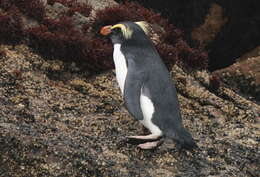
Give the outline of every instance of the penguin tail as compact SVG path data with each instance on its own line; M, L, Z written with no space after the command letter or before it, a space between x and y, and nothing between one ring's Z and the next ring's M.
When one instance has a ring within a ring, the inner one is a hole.
M177 131L172 134L171 134L170 138L176 142L177 144L178 145L179 145L181 149L185 149L186 150L191 151L198 148L198 147L191 135L186 129L183 128L178 131Z

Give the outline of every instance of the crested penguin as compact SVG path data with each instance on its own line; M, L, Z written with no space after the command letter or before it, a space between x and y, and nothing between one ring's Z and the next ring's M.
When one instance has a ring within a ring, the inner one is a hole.
M130 114L144 125L151 133L150 135L142 136L129 136L128 138L143 141L137 146L143 149L153 149L157 147L162 143L161 139L164 138L173 140L184 149L191 150L197 146L191 135L183 126L178 99L175 87L171 80L170 73L161 59L153 43L147 35L148 31L148 24L145 22L120 22L119 24L104 26L100 31L101 34L110 38L114 46L113 58L115 66L116 78L118 83L127 109Z

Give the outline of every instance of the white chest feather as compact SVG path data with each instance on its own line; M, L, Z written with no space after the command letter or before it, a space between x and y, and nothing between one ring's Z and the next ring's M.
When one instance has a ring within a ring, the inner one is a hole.
M127 73L127 69L126 60L120 49L121 48L121 44L114 44L114 49L113 56L115 67L115 69L117 81L119 85L121 91L123 96L124 90L124 86Z
M142 94L141 93L140 102L141 109L143 113L143 118L145 118L141 121L140 121L145 127L149 129L152 134L161 135L162 135L162 133L160 129L152 122L152 118L155 108L154 110L154 106L151 100L146 96Z

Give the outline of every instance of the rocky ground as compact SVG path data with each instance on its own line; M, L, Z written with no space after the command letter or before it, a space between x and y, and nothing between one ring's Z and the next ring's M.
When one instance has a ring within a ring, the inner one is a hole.
M74 63L45 59L35 53L25 45L10 46L1 45L0 72L0 177L55 176L65 177L80 176L154 176L229 176L254 177L259 175L260 152L259 145L260 127L259 120L260 106L242 97L223 84L218 90L209 87L209 74L205 71L192 71L184 70L177 66L172 67L172 77L176 83L185 127L192 133L200 149L194 152L178 152L174 144L169 142L165 143L156 150L148 151L137 149L135 145L127 144L123 138L128 135L139 135L149 133L143 127L128 114L123 105L113 71L94 76L90 76L88 72L83 70Z
M233 88L235 88L241 92L239 93L250 96L247 98L254 100L259 103L260 103L260 46L258 46L258 47L242 56L239 58L237 60L234 64L228 67L218 70L214 71L214 74L217 75L222 78L222 80L228 84Z
M260 135L260 107L257 103L259 90L259 49L255 50L253 55L246 55L236 63L228 68L214 72L214 75L218 75L223 81L220 87L210 84L211 73L204 71L187 70L175 65L171 71L173 80L176 84L185 127L191 132L200 149L193 152L179 152L173 143L167 142L155 150L141 150L130 144L126 143L125 137L131 135L141 135L148 134L147 130L130 116L124 107L115 78L114 71L108 71L102 74L92 75L80 66L72 62L65 62L58 58L50 60L36 53L26 45L0 45L0 177L21 177L46 176L50 177L115 176L121 177L128 176L158 177L187 176L224 176L254 177L259 175L260 153L259 139ZM222 10L219 6L213 5L207 16L204 25L192 32L203 45L207 45L209 41L214 40L215 36L226 22L226 18L222 14ZM58 17L61 10L67 10L62 4L57 3L52 6L46 6L49 17ZM113 0L88 1L97 9L115 5ZM79 26L89 21L87 17L77 14L76 22ZM37 25L37 21L26 21L26 28Z

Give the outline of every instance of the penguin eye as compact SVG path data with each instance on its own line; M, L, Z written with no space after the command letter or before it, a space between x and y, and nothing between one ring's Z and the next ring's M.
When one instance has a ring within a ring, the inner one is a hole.
M111 31L115 34L119 34L121 31L121 29L120 28L116 28Z

